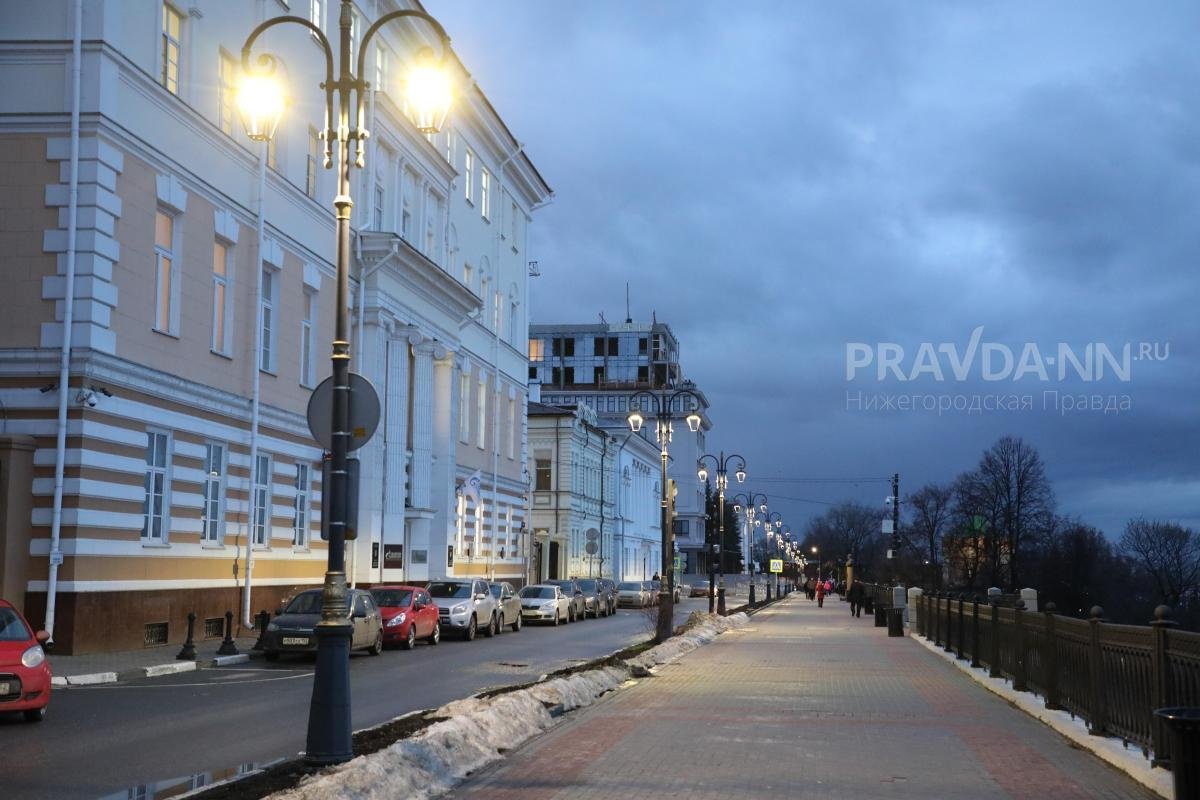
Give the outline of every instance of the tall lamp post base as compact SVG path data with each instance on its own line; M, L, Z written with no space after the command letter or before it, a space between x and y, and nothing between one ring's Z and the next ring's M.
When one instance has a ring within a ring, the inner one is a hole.
M303 759L310 764L325 765L345 762L353 758L351 727L351 703L349 669L349 658L353 629L349 619L345 614L346 602L343 598L340 604L342 612L330 619L323 619L315 626L314 633L317 639L317 654L307 736L307 749ZM342 597L346 596L345 577L343 573L327 573L324 603L340 588Z

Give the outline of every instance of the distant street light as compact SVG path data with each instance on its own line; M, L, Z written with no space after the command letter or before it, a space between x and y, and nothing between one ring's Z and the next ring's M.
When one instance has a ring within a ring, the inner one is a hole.
M351 72L351 59L355 48L353 0L341 0L337 78L333 48L320 27L302 16L279 16L259 24L248 36L240 53L244 75L239 84L237 103L248 137L259 142L272 139L286 106L284 88L273 76L278 59L270 54L260 54L252 67L251 50L261 34L278 24L295 23L309 29L325 56L324 124L319 136L325 142L324 167L331 168L331 141L337 141L337 191L333 202L336 218L336 279L335 324L332 348L331 481L322 491L328 500L328 552L320 621L315 627L318 648L304 759L311 763L328 764L346 761L353 757L348 659L352 633L345 570L345 542L349 490L347 459L352 433L350 415L350 353L347 309L350 265L351 163L363 168L363 143L370 134L364 125L364 98L371 86L364 78L364 60L373 36L383 24L408 16L428 23L440 40L441 62L436 65L428 49L423 50L407 80L406 95L420 133L435 133L441 128L452 101L451 80L442 68L450 51L448 36L438 21L422 11L400 10L383 15L367 29L358 45L357 71ZM350 140L355 141L355 162L350 157Z
M698 461L698 476L701 482L707 482L708 472L705 466L706 459L716 465L718 499L718 538L713 550L716 557L716 565L709 561L709 614L714 612L714 571L720 571L719 587L716 590L717 614L725 615L725 593L723 565L725 521L725 491L727 484L727 467L732 458L737 460L735 476L738 483L743 483L746 477L745 462L741 455L733 454L726 456L722 450L718 456L708 454L702 455Z
M749 569L750 582L749 591L749 602L752 606L755 602L754 565L754 529L760 526L761 520L755 518L759 510L764 516L767 512L767 495L760 493L748 492L750 493L739 493L733 497L735 513L744 513L747 521L747 546L746 563Z

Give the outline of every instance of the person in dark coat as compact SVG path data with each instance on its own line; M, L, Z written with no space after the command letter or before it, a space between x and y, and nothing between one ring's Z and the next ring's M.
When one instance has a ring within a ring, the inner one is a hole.
M865 598L865 591L861 581L854 581L851 585L848 591L847 598L850 604L850 609L852 617L861 617L862 606Z

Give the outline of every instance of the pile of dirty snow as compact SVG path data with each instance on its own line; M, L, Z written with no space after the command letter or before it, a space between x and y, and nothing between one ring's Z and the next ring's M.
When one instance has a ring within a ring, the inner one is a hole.
M555 723L550 711L563 712L590 705L602 695L617 688L633 674L646 674L656 665L668 663L712 640L720 633L747 624L749 617L743 613L726 617L694 613L682 633L628 660L624 666L607 667L550 679L521 690L483 698L474 697L453 701L438 709L434 715L448 718L384 749L358 758L304 779L296 788L270 795L271 800L325 800L332 797L348 800L382 800L401 797L411 800L423 800L446 792L466 776L494 761Z

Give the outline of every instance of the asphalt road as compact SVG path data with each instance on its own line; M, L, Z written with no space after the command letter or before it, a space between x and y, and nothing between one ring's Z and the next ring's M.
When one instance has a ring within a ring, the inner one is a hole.
M56 688L45 723L25 724L18 715L0 715L0 793L5 798L152 798L180 784L176 776L196 776L196 783L209 782L239 765L295 756L304 746L313 670L312 659L284 658L270 665L264 661L105 686ZM413 710L435 707L487 687L527 682L548 672L611 652L651 636L653 618L634 610L620 610L616 616L555 627L531 626L490 639L481 636L469 643L447 637L438 647L420 643L414 651L387 651L378 658L356 653L350 658L354 729L369 727ZM706 609L706 598L685 599L676 609L676 621L681 623L692 610Z

